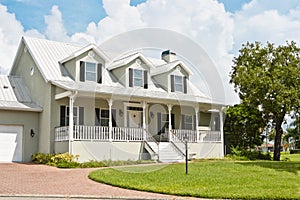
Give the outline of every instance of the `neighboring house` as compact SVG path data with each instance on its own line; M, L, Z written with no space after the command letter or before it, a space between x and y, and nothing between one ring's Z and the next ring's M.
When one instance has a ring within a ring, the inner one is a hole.
M220 158L224 156L223 132L223 104L215 102L208 96L199 91L190 81L192 72L186 64L176 58L176 54L168 50L163 52L160 59L149 58L138 52L112 59L107 56L103 51L92 44L84 47L75 45L27 37L23 37L9 75L0 77L0 161L30 161L32 154L37 152L48 153L60 153L67 152L80 155L79 161L111 159L116 160L158 159L164 162L181 161L184 157L184 138L188 141L189 151L195 158ZM5 156L6 148L2 146L3 142L15 155Z

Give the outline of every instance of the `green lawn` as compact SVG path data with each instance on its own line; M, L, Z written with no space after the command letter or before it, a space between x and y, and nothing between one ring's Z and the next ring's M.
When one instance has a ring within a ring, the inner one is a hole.
M211 161L206 160L189 163L189 174L185 175L185 164L159 165L137 166L133 166L118 168L106 168L94 171L90 173L89 177L94 180L99 182L130 189L185 196L190 196L208 198L264 199L300 199L300 161L292 161L295 160L300 160L300 154L290 157L290 161L284 162L262 161L245 161L241 162L221 160Z

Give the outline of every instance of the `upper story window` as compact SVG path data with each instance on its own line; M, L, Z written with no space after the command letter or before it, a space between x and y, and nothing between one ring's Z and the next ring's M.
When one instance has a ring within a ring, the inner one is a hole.
M148 74L146 70L135 69L129 68L129 87L144 87L146 90L148 87Z
M138 69L133 69L133 85L138 87L142 87L144 86L143 75L143 71Z
M187 80L185 76L171 75L171 92L178 92L187 93Z
M80 61L80 81L83 82L87 81L91 81L99 83L102 83L102 65L101 63L97 63L87 62Z
M94 63L86 62L85 65L85 80L90 81L96 81L97 75L96 68L97 70L96 63Z
M174 87L176 92L183 92L183 77L181 76L174 76Z

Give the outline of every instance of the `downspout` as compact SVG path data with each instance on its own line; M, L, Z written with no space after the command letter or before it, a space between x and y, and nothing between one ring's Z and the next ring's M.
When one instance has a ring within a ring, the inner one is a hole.
M73 94L69 96L69 154L71 154L72 156L73 152L72 143L74 139L73 138L74 128L73 130L74 124L74 119L73 121L74 112L73 114L74 103L78 93L78 91L74 91L76 92L73 92Z

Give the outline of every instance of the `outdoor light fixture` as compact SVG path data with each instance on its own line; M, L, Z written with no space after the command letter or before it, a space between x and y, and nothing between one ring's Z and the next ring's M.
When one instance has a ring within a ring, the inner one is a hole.
M35 134L32 128L30 131L31 138L32 136L33 138Z
M151 110L150 115L150 116L153 120L154 117L154 114Z
M119 110L119 116L122 117L123 117L123 112L120 108Z

